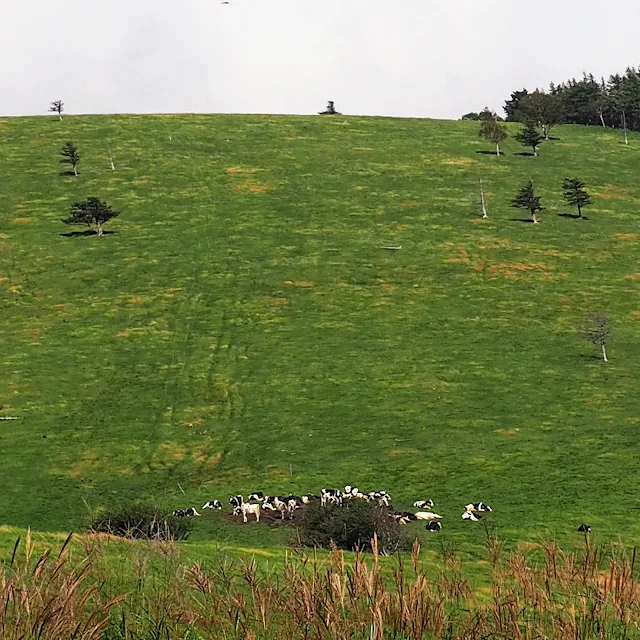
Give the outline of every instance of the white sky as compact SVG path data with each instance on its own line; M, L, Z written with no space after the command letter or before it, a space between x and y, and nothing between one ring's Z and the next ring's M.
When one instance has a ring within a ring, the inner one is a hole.
M542 87L588 71L605 76L640 63L639 39L640 7L638 0L619 0L612 3L580 0L230 0L230 6L214 0L1 0L0 32L0 115L44 114L51 100L64 99L67 113L188 112L315 113L331 98L343 113L452 118L487 105L499 111L512 89Z

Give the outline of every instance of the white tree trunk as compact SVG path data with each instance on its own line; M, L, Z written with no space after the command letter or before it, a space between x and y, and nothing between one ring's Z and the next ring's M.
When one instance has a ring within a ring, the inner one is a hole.
M628 132L626 128L624 130L624 140L626 145L628 145L629 144L628 139Z
M539 222L536 217L536 214L534 213L530 214L532 215L533 224L539 224Z
M606 124L603 117L603 112L599 111L598 114L600 118L601 123L603 128L606 128Z
M481 202L483 215L483 219L487 219L488 215L486 205L485 195L484 193L482 181L480 181L480 186Z
M606 352L606 348L605 344L601 344L602 355L603 357L604 362L608 362L607 354Z
M500 147L498 142L496 145L496 154L499 158L500 156Z
M77 174L77 169L76 165L73 165L74 174L77 178L78 172Z
M97 225L97 234L99 237L103 236L103 230L101 225L102 224L98 222Z
M115 165L114 167L113 157L111 152L109 149L109 156L110 164L112 171L115 171Z

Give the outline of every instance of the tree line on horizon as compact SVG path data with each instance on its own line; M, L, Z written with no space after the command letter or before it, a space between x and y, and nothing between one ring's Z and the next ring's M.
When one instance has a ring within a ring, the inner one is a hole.
M506 116L500 119L509 122L524 122L534 120L540 122L542 127L563 124L599 125L603 127L613 127L640 132L640 68L628 67L624 74L611 75L607 81L603 78L599 81L591 74L585 74L578 80L574 78L556 85L551 83L548 90L538 89L530 91L525 88L513 92L503 107ZM496 116L486 107L479 112L471 112L462 116L462 120L489 120Z

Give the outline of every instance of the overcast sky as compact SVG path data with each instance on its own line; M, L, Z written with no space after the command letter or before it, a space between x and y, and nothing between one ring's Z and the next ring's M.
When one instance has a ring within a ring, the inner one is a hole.
M639 64L638 30L640 7L638 0L601 1L579 0L230 0L230 6L215 0L4 0L0 20L0 115L44 114L51 99L64 99L68 113L189 112L315 113L331 98L343 113L452 118L487 105L498 111L509 93L516 88L542 86L590 71L599 77Z

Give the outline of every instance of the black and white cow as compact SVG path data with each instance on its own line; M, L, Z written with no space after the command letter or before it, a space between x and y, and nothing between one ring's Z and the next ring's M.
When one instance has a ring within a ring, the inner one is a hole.
M322 507L329 503L334 504L342 505L343 499L343 495L339 490L335 489L325 489L327 488L321 490L321 501Z
M437 521L431 521L425 527L427 531L432 532L437 532L441 531L442 527L441 523Z
M591 533L591 528L590 526L585 524L581 524L579 528L578 527L578 532L587 533Z
M229 499L229 502L233 509L233 515L238 515L241 511L241 507L244 502L243 495L237 495Z
M484 502L480 502L478 503L472 503L468 504L464 507L465 511L469 511L478 513L485 512L492 512L492 508Z
M305 505L311 504L312 502L316 502L321 500L321 497L316 495L305 495L301 496L302 503Z
M186 517L190 517L201 516L194 507L190 507L186 509L177 509L172 512L173 517L182 518Z
M474 511L469 510L465 510L463 514L462 513L462 518L463 520L467 520L475 522L479 521L482 517L479 513L474 513Z
M249 501L263 502L265 498L264 493L260 491L258 491L250 494L248 498Z
M208 501L204 504L202 508L205 509L207 508L221 510L222 506L219 500L210 500L212 501Z
M429 499L425 500L420 500L413 502L413 506L417 508L429 508L429 509L434 507L434 503L432 499Z

